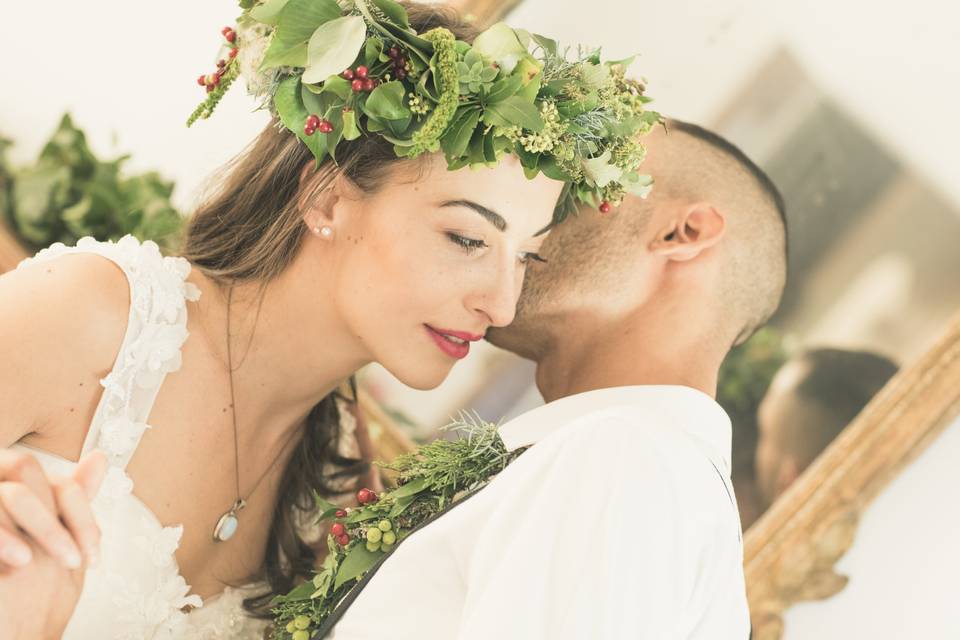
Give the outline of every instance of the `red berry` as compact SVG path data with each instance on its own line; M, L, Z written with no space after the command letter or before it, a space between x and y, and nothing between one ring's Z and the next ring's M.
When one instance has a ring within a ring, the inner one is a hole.
M347 516L347 512L344 510L340 509L335 512L335 517L339 518L343 518Z
M368 72L368 67L361 65L356 68L356 77L363 79L367 78Z
M218 68L221 68L225 66L226 65L226 61L221 59L222 60L218 60L217 65Z
M224 35L225 35L229 32L233 30L232 29L230 26L226 26L221 30L221 34Z
M604 201L599 205L599 210L600 212L605 214L610 212L611 208L610 202Z
M215 86L219 84L220 80L220 74L217 73L209 75L207 79L207 84L210 86Z
M371 501L371 499L374 494L368 489L364 488L359 490L357 494L357 499L361 504L365 504Z
M361 92L364 88L364 80L358 79L354 79L351 83L352 90L355 92Z
M407 73L405 69L404 68L400 68L396 70L396 76L398 80L403 80L407 78Z
M334 128L331 122L327 120L324 120L319 123L318 129L320 132L325 134L330 133L334 130Z
M231 43L235 42L236 38L236 32L232 30L229 30L225 35L226 40Z
M350 540L349 536L346 534L342 534L336 538L337 542L342 546L345 546L349 544Z
M331 527L331 534L337 537L341 536L346 532L345 528L343 524L338 522L339 523L334 523Z
M236 56L238 52L238 47L234 47L229 50L229 56L231 59L235 57L237 57Z
M371 91L377 86L378 82L377 80L371 78L367 78L362 81L363 83L363 91Z
M396 47L391 47L388 52L389 57L392 58L397 58L400 54L400 50Z
M203 86L207 85L206 84L206 75L201 75L197 80L198 85Z
M311 127L316 128L320 124L321 120L318 115L313 114L309 114L305 122L311 126Z
M207 93L209 93L213 91L215 87L212 85L207 85L206 88Z
M342 72L342 77L348 80L353 80L354 78L354 71L350 69L347 69Z

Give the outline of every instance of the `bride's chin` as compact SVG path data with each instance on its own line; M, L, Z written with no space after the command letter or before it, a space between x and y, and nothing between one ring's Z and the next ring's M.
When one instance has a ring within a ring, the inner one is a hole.
M422 391L428 391L436 388L442 384L451 372L454 363L443 365L438 363L432 364L423 363L414 367L404 367L400 370L387 367L388 371L402 383L414 389Z

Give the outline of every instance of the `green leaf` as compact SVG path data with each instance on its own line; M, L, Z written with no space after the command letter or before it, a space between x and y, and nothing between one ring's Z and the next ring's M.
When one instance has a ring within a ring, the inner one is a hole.
M301 600L310 599L312 592L316 589L312 581L306 581L296 587L288 593L285 597L286 600Z
M610 70L607 65L599 64L595 65L589 64L583 64L580 69L581 80L588 86L592 88L601 88L609 82L610 78Z
M391 0L371 0L373 4L381 10L386 16L390 20L401 28L406 29L410 27L406 10L398 3Z
M427 486L427 478L420 478L405 484L390 492L391 496L395 499L402 498L414 495L424 490Z
M500 79L493 83L486 95L482 97L482 102L487 105L494 104L502 101L516 94L522 84L522 78L518 75L514 74Z
M346 523L351 524L368 520L378 517L378 512L362 508L352 511L350 514L345 520Z
M530 35L534 42L536 42L545 52L551 56L556 56L558 52L558 43L554 40L541 35L531 33Z
M273 98L275 107L282 123L307 145L319 164L327 153L325 138L318 135L306 136L302 130L308 113L301 99L300 82L299 78L295 76L290 76L281 81Z
M260 66L260 70L283 66L304 67L308 61L307 44L316 30L322 25L341 16L341 9L335 0L290 0L280 13L275 34Z
M356 544L348 553L339 567L334 584L334 592L342 585L350 580L361 576L377 563L384 554L379 551L375 552L367 551L365 544Z
M520 41L516 32L502 21L495 24L476 37L472 45L472 49L487 58L496 62L505 74L510 74L517 65L521 58L527 54L527 50Z
M343 116L343 136L347 141L359 138L361 134L356 121L356 112L352 110L342 112Z
M586 159L582 161L582 166L585 174L597 187L605 187L611 182L619 179L623 173L622 169L610 163L611 155L611 151L607 150L600 156L596 158Z
M573 178L561 170L552 156L546 155L540 159L539 170L546 176L551 179L563 182L573 182Z
M345 101L349 100L352 93L351 83L340 75L334 75L327 78L323 84L323 90L334 94Z
M321 497L320 495L315 493L314 498L316 506L319 511L324 512L331 510L336 510L339 508L337 506Z
M646 198L654 187L654 180L651 175L631 173L624 177L623 184L626 191L631 194L642 198Z
M382 121L401 120L411 115L409 110L403 103L405 88L401 81L391 81L377 86L369 95L363 108L368 115Z
M330 76L341 72L355 61L366 39L366 26L362 17L350 15L331 20L318 27L309 40L307 51L307 62L303 77L304 82L312 83L321 82Z
M397 499L390 511L388 515L389 518L395 518L402 514L416 499L417 495L411 495Z
M445 154L449 158L460 156L465 152L482 113L479 108L464 110L457 116L441 139L441 146ZM415 483L415 481L403 486L401 489Z
M536 106L518 96L513 96L500 102L488 106L484 113L483 119L485 123L507 127L515 125L527 130L537 132L544 128L544 123Z
M250 17L264 24L277 25L279 21L279 16L284 7L286 6L289 0L267 0L264 3L252 8L249 12Z

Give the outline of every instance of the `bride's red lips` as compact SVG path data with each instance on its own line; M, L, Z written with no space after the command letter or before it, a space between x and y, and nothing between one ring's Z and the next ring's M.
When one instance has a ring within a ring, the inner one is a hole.
M434 328L424 323L424 326L439 348L448 356L458 359L463 359L469 354L470 346L470 342L477 341L483 338L483 336L466 332ZM450 338L455 338L465 342L455 342Z

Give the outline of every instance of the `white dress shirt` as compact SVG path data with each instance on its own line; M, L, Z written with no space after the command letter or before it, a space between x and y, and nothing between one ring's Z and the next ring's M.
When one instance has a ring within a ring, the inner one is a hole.
M711 397L690 388L678 386L637 386L597 390L564 398L529 412L499 427L508 450L534 444L478 494L404 540L368 583L328 637L336 640L649 639L748 640L749 620L743 577L740 526L730 479L731 427L729 418Z

